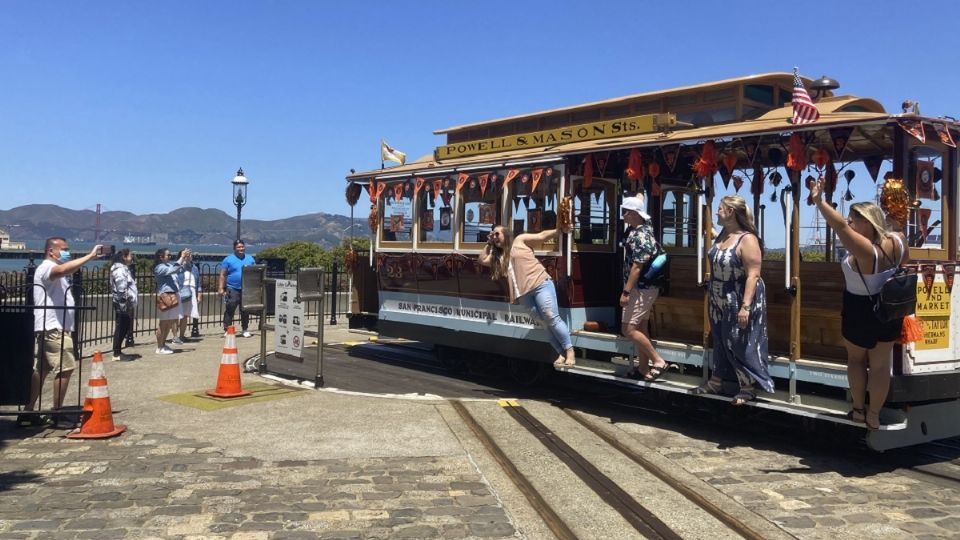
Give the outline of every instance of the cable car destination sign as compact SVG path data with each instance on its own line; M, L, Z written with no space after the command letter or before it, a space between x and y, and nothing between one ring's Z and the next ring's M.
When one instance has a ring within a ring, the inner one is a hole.
M454 158L496 152L507 151L608 138L629 136L655 132L674 126L676 122L676 115L671 113L661 113L622 118L513 135L448 144L437 147L434 154L437 161Z

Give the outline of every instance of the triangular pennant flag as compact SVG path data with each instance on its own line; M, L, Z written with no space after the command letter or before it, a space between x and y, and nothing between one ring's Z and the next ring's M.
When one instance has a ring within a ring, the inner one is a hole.
M907 132L922 143L925 143L925 133L923 121L916 119L898 119L898 125Z
M488 174L478 175L479 184L481 193L481 196L484 196L488 185L490 175Z
M841 127L839 128L830 128L829 131L833 145L836 160L841 161L848 144L851 135L854 127Z
M586 190L591 187L593 178L593 159L592 154L587 154L583 159L583 186Z
M924 292L926 292L927 298L928 300L931 296L936 273L936 264L925 264L921 266L921 272Z
M728 173L732 173L737 164L738 160L738 156L735 151L731 149L724 153L722 158L722 162Z
M731 172L724 167L721 167L719 170L720 175L725 187L725 188L729 188L729 184L731 179Z
M932 125L939 136L940 142L947 146L951 147L956 148L957 146L953 139L949 129L947 125L944 123L933 122Z
M544 170L542 169L533 169L532 174L532 183L531 192L536 192L538 186L541 180Z
M742 186L744 182L742 177L738 175L734 175L733 174L732 179L736 192L740 192L739 191Z
M519 169L509 169L504 181L504 187L507 187L516 176L519 175L520 171Z
M440 197L442 188L443 179L437 179L433 180L433 190L434 200Z
M415 190L414 189L415 195L418 195L423 187L425 183L425 180L421 177L417 177L416 179Z
M866 157L862 160L865 167L875 183L878 181L880 168L882 164L883 160L882 156L873 156L869 157Z
M397 183L394 187L394 197L395 201L399 202L402 199L403 195L403 184L402 184Z
M955 276L955 272L957 265L953 263L941 264L942 272L947 290L948 294L952 292Z
M607 165L609 161L609 151L602 157L596 158L596 166L597 172L601 178L605 176L605 170Z
M370 203L376 202L376 182L372 181L364 186L369 196Z
M747 161L747 167L753 167L755 160L759 153L759 148L760 138L745 138L741 140Z
M628 166L625 172L629 180L636 181L640 180L643 176L642 165L642 157L638 148L633 148L630 152L628 160Z
M376 186L376 195L374 201L379 200L384 191L387 185L383 182L379 182Z
M462 188L466 183L469 178L469 175L465 173L460 173L457 178L456 191L459 194Z
M442 201L443 199L444 206L449 207L452 198L452 194L448 191L444 191L441 195ZM446 229L442 229L440 230L444 230Z
M520 197L514 197L512 198L514 210L515 213L519 211L519 206L521 199Z
M674 145L671 145L660 147L660 149L664 162L671 173L675 171L679 156L680 147L679 143Z

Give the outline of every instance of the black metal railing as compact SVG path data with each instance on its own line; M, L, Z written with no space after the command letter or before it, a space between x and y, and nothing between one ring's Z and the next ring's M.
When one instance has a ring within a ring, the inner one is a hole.
M115 317L110 286L110 273L109 264L96 268L86 268L74 273L72 286L77 306L84 306L85 310L77 316L76 344L81 348L86 345L112 340L115 326ZM325 274L325 289L328 293L328 299L323 306L324 313L320 313L320 304L315 301L304 306L306 319L319 319L320 324L326 323L335 324L338 317L347 315L350 310L349 276L337 270L334 264L332 271ZM218 264L203 264L198 266L200 270L200 300L197 307L200 316L196 323L198 328L218 327L222 325L223 309L222 299L217 294ZM147 336L153 334L157 326L158 312L154 298L156 289L154 277L150 275L135 275L139 298L134 315L132 336ZM0 306L29 303L22 292L30 288L25 286L32 282L34 267L30 265L22 271L12 271L0 272ZM259 322L259 315L251 314L251 326L256 327ZM272 315L268 314L264 322L268 324L272 323ZM286 273L286 279L296 279L296 274ZM268 288L273 286L274 280L268 280Z

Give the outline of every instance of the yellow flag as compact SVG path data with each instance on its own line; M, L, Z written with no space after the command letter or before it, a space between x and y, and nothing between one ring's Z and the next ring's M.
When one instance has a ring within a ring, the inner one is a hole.
M403 165L406 159L406 154L397 150L389 145L383 140L381 140L381 161L393 161Z

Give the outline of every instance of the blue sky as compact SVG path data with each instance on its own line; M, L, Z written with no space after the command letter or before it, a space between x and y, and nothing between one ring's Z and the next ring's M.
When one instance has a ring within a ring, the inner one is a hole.
M771 71L788 71L796 64L807 77L832 76L842 84L840 92L873 97L895 112L906 97L920 102L923 114L960 116L959 73L954 28L960 14L956 2L814 2L642 2L498 1L478 2L164 1L0 1L0 209L38 203L150 213L186 206L213 207L232 213L229 180L241 165L251 182L244 217L273 219L315 212L350 215L343 195L347 171L378 168L380 137L415 159L444 141L431 131L454 125L653 90ZM860 177L852 187L857 199L870 198L872 183Z

